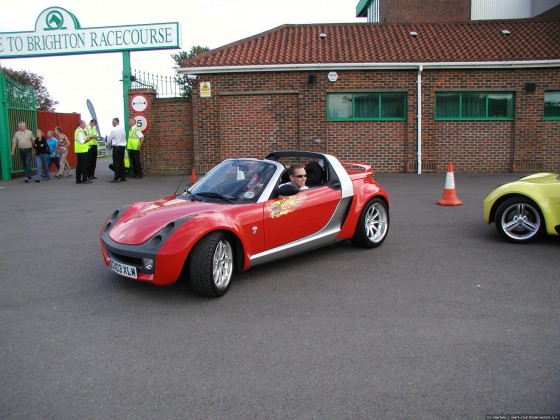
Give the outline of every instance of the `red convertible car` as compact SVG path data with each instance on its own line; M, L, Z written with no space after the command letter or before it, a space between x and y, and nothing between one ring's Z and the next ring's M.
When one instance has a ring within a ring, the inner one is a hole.
M170 196L151 202L137 202L118 209L104 223L100 235L101 248L104 261L115 272L122 276L159 285L168 285L185 276L195 291L202 296L217 297L224 295L229 289L233 273L257 265L349 239L359 247L373 248L383 244L389 229L389 197L373 177L370 165L341 162L331 155L313 152L293 151L281 151L269 154L265 159L249 158L228 159L214 168L182 194ZM289 182L288 167L295 164L304 165L307 189L302 189Z

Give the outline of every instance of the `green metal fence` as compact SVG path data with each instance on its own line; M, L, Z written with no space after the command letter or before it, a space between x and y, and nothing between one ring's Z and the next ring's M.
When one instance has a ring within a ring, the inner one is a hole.
M11 140L14 132L18 130L18 126L19 122L25 122L28 129L34 132L37 126L36 101L35 93L33 87L26 86L5 77L0 68L0 163L1 175L3 180L9 180L12 174L23 172L23 167L16 148L14 156L11 156ZM35 160L32 159L32 166Z
M148 88L156 90L157 97L163 98L168 97L179 97L184 96L184 91L185 87L178 80L177 76L172 76L158 75L144 71L132 70L133 78L131 88L131 90Z

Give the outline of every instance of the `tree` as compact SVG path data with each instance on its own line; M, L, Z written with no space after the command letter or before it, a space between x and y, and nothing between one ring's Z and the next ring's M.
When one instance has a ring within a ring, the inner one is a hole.
M173 69L177 70L182 67L180 63L184 60L189 59L199 54L209 51L209 47L202 47L198 45L193 46L189 52L185 51L180 51L176 53L171 54L172 59L174 60L176 64ZM176 83L180 85L183 93L182 94L183 97L190 97L192 93L192 89L194 82L194 80L189 79L186 74L176 74L175 79Z
M10 68L2 68L4 75L10 79L23 85L32 87L35 92L36 100L36 109L39 111L54 112L56 106L59 102L52 99L48 90L43 83L44 77L24 70L14 70Z

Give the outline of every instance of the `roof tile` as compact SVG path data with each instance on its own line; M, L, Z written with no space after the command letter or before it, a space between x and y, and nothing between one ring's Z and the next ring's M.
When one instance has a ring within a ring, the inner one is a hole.
M408 23L404 24L384 23L322 24L283 25L260 34L217 48L183 61L183 68L204 67L280 65L299 64L378 63L454 62L523 61L560 59L560 20L521 19L498 21L479 21L460 23ZM505 28L510 32L507 36L501 32ZM413 30L417 36L409 35ZM326 34L322 39L319 34Z

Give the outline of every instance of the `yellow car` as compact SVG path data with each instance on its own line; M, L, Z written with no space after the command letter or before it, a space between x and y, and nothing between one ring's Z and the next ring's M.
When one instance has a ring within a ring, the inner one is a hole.
M560 236L560 176L552 173L539 173L527 176L516 181L501 185L490 192L484 201L484 217L486 224L495 223L497 231L509 242L518 243L528 243L538 238L544 234Z

